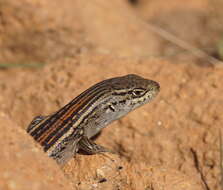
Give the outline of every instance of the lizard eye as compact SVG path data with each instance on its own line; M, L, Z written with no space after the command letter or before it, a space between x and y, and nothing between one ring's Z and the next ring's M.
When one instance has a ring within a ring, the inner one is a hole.
M135 88L137 89L133 89L132 94L136 97L143 96L144 95L146 91L144 89L140 88Z

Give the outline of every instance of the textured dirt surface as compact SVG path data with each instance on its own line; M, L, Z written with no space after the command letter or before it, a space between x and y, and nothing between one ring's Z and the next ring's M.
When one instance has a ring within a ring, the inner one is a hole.
M184 54L177 52L182 50L149 30L146 21L154 22L160 20L159 25L167 25L185 40L201 48L207 45L211 46L210 38L200 35L205 28L201 23L202 18L208 18L208 1L189 1L186 8L200 14L193 19L185 12L181 22L176 11L182 9L182 3L172 0L165 6L159 1L126 1L115 0L111 3L100 0L88 1L72 0L49 2L45 1L23 0L19 2L0 0L4 6L0 6L0 47L1 51L0 61L8 64L27 61L29 63L42 61L47 64L43 67L30 69L26 68L0 69L0 145L1 149L0 164L0 189L7 190L24 190L65 189L76 190L108 189L121 190L125 189L142 190L220 190L220 163L219 132L222 126L223 98L222 77L223 69L221 65L206 66L205 58L197 59L189 53ZM88 156L79 154L73 159L61 168L51 159L46 156L42 150L25 131L27 126L34 116L50 114L64 105L84 90L97 82L107 78L129 74L133 73L159 82L161 87L160 93L154 101L136 110L120 120L115 122L103 131L96 142L116 151L118 155L109 154ZM203 34L213 34L213 41L217 40L220 29L215 31L211 28ZM185 26L191 27L196 26L195 32L182 32ZM210 22L206 21L206 26L211 24L215 20L211 17ZM169 53L178 55L169 57ZM33 50L33 43L37 44Z
M36 190L40 189L47 190L60 189L67 190L72 189L72 184L67 180L62 172L57 165L44 154L39 147L40 146L35 145L31 138L27 137L26 132L20 128L14 123L2 112L0 112L0 131L1 129L0 138L1 153L0 160L0 189L3 190L11 189Z

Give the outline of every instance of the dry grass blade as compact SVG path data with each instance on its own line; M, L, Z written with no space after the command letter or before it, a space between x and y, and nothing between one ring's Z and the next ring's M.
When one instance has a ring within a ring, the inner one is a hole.
M4 69L15 68L40 68L44 66L46 64L44 63L10 63L12 64L4 63L0 63L0 69Z
M197 154L197 153L192 147L190 150L194 159L194 161L195 167L200 176L201 180L202 180L203 184L205 190L211 190L209 187L205 177L200 166L199 160Z
M175 44L191 53L195 56L199 58L205 57L210 63L214 65L220 63L222 64L222 62L214 57L209 55L200 49L195 47L191 45L185 41L180 39L172 34L161 28L157 26L151 25L153 24L148 24L147 26L149 30L154 32L162 37L167 40Z

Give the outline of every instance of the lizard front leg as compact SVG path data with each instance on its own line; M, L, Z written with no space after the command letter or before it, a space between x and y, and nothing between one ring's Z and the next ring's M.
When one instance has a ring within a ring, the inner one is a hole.
M89 154L95 154L104 152L108 152L114 154L115 154L115 152L109 149L95 143L87 137L85 136L83 136L78 143L78 145L79 149L80 149Z
M79 146L78 144L83 135L83 130L81 129L76 129L74 133L70 136L64 139L63 142L60 143L49 156L54 158L59 165L62 165L69 161L70 159L74 157L77 152L79 148Z

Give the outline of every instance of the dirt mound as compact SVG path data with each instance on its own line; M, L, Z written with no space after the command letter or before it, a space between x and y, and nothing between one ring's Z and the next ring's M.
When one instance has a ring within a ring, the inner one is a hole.
M47 190L59 189L68 190L72 189L71 185L60 170L56 163L55 163L42 152L39 146L35 145L32 138L28 137L25 131L20 128L8 118L5 114L1 112L0 115L0 130L5 132L0 132L0 144L2 152L0 158L0 188L3 190L13 189L34 190L40 189Z

